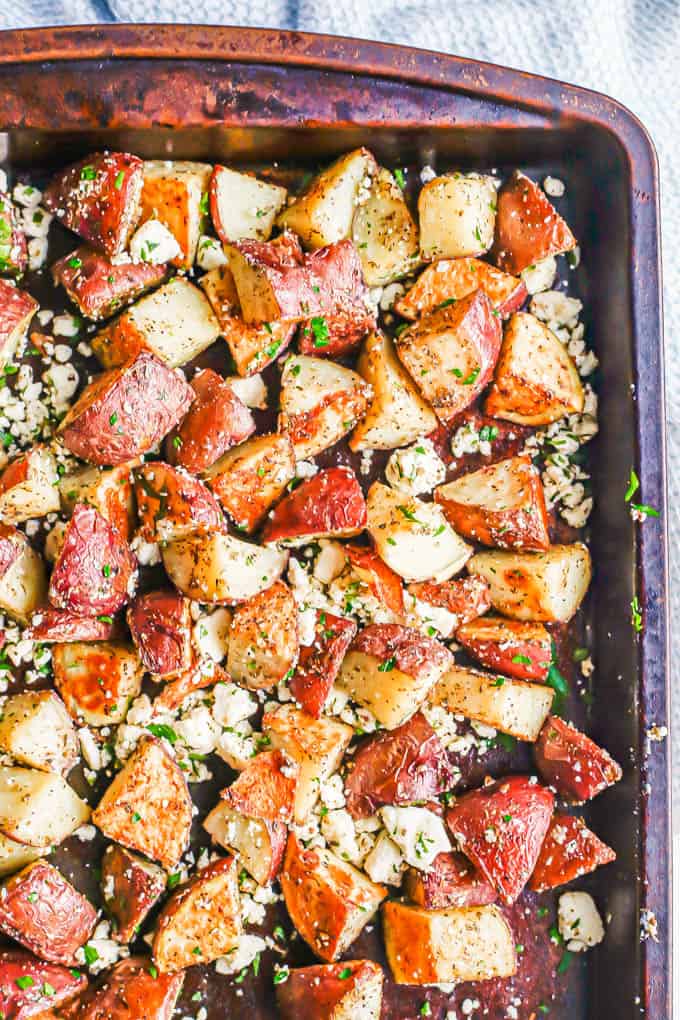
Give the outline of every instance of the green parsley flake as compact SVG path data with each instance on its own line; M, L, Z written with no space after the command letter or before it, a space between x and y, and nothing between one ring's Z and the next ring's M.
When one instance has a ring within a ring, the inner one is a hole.
M323 317L314 317L310 320L310 324L314 339L313 343L315 348L326 347L329 342L329 330L326 321Z

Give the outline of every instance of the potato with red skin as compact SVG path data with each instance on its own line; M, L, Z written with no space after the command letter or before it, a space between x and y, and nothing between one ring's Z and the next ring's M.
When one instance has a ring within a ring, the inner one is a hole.
M296 666L299 651L298 608L290 588L282 580L277 580L269 587L237 606L234 610L230 632L226 669L235 681L251 689L272 689Z
M456 617L461 625L484 615L491 606L488 581L476 575L440 582L415 582L408 585L408 593L425 604L445 609Z
M191 628L192 623L189 601L177 592L170 590L159 590L137 595L129 607L127 613L128 626L144 667L158 679L169 679L189 669L192 663Z
M52 572L48 593L49 601L54 607L85 615L109 615L118 611L133 594L137 578L137 563L126 542L94 507L78 503L66 528L63 543Z
M256 426L250 411L224 379L211 369L203 369L194 376L191 384L196 396L181 424L166 439L167 460L172 464L183 467L192 474L198 474L206 470L228 450L249 438L255 431Z
M366 300L368 293L363 277L361 262L355 247L348 239L318 250L307 256L305 262L307 270L316 282L319 310L300 326L298 346L301 353L332 358L344 357L356 348L366 334L376 327L375 314L369 310Z
M450 789L455 784L455 774L439 738L422 713L418 712L404 724L390 731L383 731L369 737L361 743L348 765L349 772L345 782L347 809L354 818L372 817L384 805L406 805L436 800L440 794Z
M113 921L112 939L126 945L136 936L149 912L166 889L167 876L162 868L116 844L110 844L103 855L101 867L101 888L105 906Z
M538 185L517 169L501 188L498 194L494 244L491 256L496 265L506 272L518 274L528 267L550 256L573 250L578 243L568 226Z
M424 872L411 867L407 869L404 879L404 890L407 897L415 903L428 909L444 909L451 906L458 907L481 906L496 902L498 893L489 882L478 872L464 855L454 851L440 853L435 859L430 870Z
M511 677L531 681L546 681L552 659L551 636L543 624L526 621L509 620L499 616L485 616L464 624L456 630L456 640L483 666Z
M44 563L40 555L31 545L25 534L17 528L0 521L0 609L24 626L28 624L34 612L44 604L47 593L47 584Z
M46 607L34 615L29 628L24 635L27 639L37 642L46 643L101 641L106 641L114 637L115 623L106 619L74 613L68 610L62 610Z
M554 796L549 790L527 776L517 775L498 780L484 787L462 795L446 813L447 826L463 852L497 891L505 904L510 905L517 900L532 874L551 820L554 806Z
M623 770L607 751L569 723L556 716L550 715L546 721L534 748L537 771L546 784L554 787L560 797L572 803L582 803L591 799L621 779Z
M520 454L470 472L440 486L435 490L434 499L439 504L452 527L462 536L491 547L536 550L546 549L550 546L549 524L541 475L528 455Z
M224 454L205 474L205 481L239 529L250 535L261 524L272 505L283 496L288 485L295 478L296 460L292 444L287 434L276 433L255 436Z
M74 964L76 951L86 942L96 923L97 913L88 900L71 885L52 864L39 859L5 881L0 888L0 932L19 942L43 960L68 966Z
M104 152L93 154L58 172L52 179L43 193L42 203L63 225L79 235L94 248L110 256L118 256L124 251L140 216L143 179L143 161L136 156L120 152Z
M345 548L352 570L368 587L372 594L394 617L394 622L401 622L404 614L404 604L402 579L387 565L377 553L370 548L351 544L347 544Z
M155 973L148 958L142 957L132 957L118 961L106 974L103 981L93 990L85 995L81 1004L70 1020L171 1020L184 980L184 973L171 974Z
M0 951L0 1016L5 1016L9 1020L27 1020L31 1017L49 1016L49 1011L64 1005L74 999L87 988L87 977L78 970L44 962L25 950L19 949L5 949ZM82 1019L78 1013L78 1020Z
M288 684L291 695L304 711L316 718L320 717L340 669L343 658L357 631L357 626L354 620L317 610L316 615L314 640L312 644L307 646L301 645L297 667Z
M141 694L143 669L134 648L127 644L108 642L69 642L57 644L53 649L53 662L54 682L71 716L92 727L108 727L122 722L132 699Z
M367 519L366 504L361 487L353 471L349 467L339 466L323 470L304 481L278 504L266 524L261 537L265 545L280 542L297 545L321 538L341 538L357 535L366 528Z
M59 482L59 487L62 509L67 515L71 514L76 503L86 503L95 507L120 535L127 541L131 539L136 521L135 506L133 495L133 469L139 466L139 460L135 459L107 470L96 467L86 467L62 476Z
M85 318L96 321L109 317L166 279L168 271L166 265L157 265L146 262L113 262L105 255L83 244L53 264L51 272L55 286L63 286L68 296Z
M524 281L500 270L480 259L471 257L453 259L440 259L425 268L413 285L394 305L395 312L409 320L415 321L421 316L461 300L479 289L483 290L500 316L504 318L521 308L528 295Z
M32 296L5 280L0 278L0 366L3 367L12 362L28 330L31 320L39 308L39 304Z
M241 172L218 164L213 167L209 189L210 211L213 224L218 237L224 244L249 237L261 240L268 240L276 217L286 200L286 188L258 178L250 172Z
M9 462L0 475L0 516L7 523L17 524L32 518L43 517L60 510L60 502L58 488L57 461L52 452L46 445L37 443Z
M401 333L395 340L398 356L441 421L448 422L470 405L490 382L501 349L502 335L501 322L485 292L481 288L455 304L444 307L427 315Z
M0 243L0 274L19 276L25 271L28 261L28 253L26 237L24 231L18 222L17 211L11 200L10 195L6 192L0 191L0 235L3 239Z
M160 442L185 414L196 395L182 376L148 353L141 352L126 363L99 375L85 388L62 422L59 430L64 446L75 455L97 465L116 465L143 455Z
M134 473L134 491L140 525L140 533L144 540L149 542L170 540L194 533L206 534L225 530L226 524L218 503L205 485L182 468L175 468L161 461L152 461L141 465Z
M542 892L566 884L616 860L616 853L587 828L582 818L557 812L553 816L549 829L541 848L535 867L529 882L529 888L536 892Z
M286 981L276 986L277 1002L282 1020L298 1020L303 1016L308 1020L379 1020L381 1014L383 975L382 968L372 960L344 960L340 963L309 966L290 970Z

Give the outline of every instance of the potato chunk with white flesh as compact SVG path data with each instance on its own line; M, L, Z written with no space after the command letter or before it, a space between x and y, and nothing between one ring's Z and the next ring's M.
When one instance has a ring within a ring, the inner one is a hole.
M250 534L261 524L269 510L284 494L288 485L295 476L296 462L292 444L286 434L275 433L257 435L225 452L204 474L204 480L240 530Z
M21 624L26 625L30 622L32 615L45 601L47 593L47 581L43 559L31 545L23 533L8 526L0 525L4 533L0 534L0 546L8 545L12 547L8 567L5 550L0 550L0 572L0 609Z
M141 215L140 224L150 219L157 219L167 227L176 239L181 249L181 255L172 261L180 268L191 268L194 263L203 217L207 210L208 189L213 167L209 164L187 161L150 160L143 163L144 179L141 200Z
M576 366L562 343L546 325L530 313L518 312L511 317L507 324L493 382L485 401L484 410L485 414L523 425L537 426L550 424L571 413L581 413L584 405L584 392Z
M421 397L410 376L397 358L392 339L381 333L375 332L369 335L364 342L356 367L359 373L373 389L373 397L363 419L356 427L349 441L350 449L355 452L371 449L383 449L390 450L409 444L437 428L438 420L429 404Z
M456 666L443 675L430 694L430 704L443 707L449 712L461 715L524 741L535 742L550 711L554 693L551 687L544 685Z
M432 910L395 901L390 901L383 905L383 927L387 958L394 981L400 984L423 985L452 982L475 981L512 976L518 970L514 935L501 910L495 905L460 907Z
M589 587L592 571L590 554L586 546L580 543L568 545L555 545L544 552L485 551L477 554L468 561L469 573L480 575L489 582L492 607L499 612L514 619L556 622L567 622L575 615Z
M16 524L31 518L42 517L50 513L56 512L60 509L59 493L56 487L57 477L57 466L55 457L47 447L36 445L9 463L0 476L0 518L8 523Z
M320 786L340 767L345 752L354 734L352 727L323 716L318 719L291 705L284 705L279 708L265 713L262 720L262 730L269 737L272 747L282 750L299 765L299 775L295 799L294 819L297 824L303 824L313 807L319 795Z
M278 221L280 226L293 230L300 238L304 246L310 249L316 249L349 237L361 192L365 191L377 169L375 159L367 149L360 148L342 156L313 179L305 191L280 214Z
M199 602L222 603L232 604L247 600L269 587L281 576L286 566L289 555L287 551L252 544L222 533L208 535L191 535L168 543L162 550L163 563L170 579L182 593Z
M290 357L286 363L281 381L279 430L289 435L298 461L314 456L335 444L363 418L373 394L371 386L356 372L327 359L299 355Z
M230 676L238 683L252 689L271 689L284 678L297 662L299 648L297 604L291 591L285 583L279 580L267 589L236 608L230 630L227 669Z
M192 802L184 775L174 759L157 738L145 737L112 781L92 815L92 820L106 837L159 862L168 869L175 867L187 848L192 820Z
M132 469L139 466L139 460L135 459L112 468L86 467L65 475L60 479L58 488L62 509L70 515L77 503L89 503L126 539L130 538L136 522Z
M54 682L70 714L90 726L105 727L121 723L125 718L129 704L141 691L143 668L135 649L127 645L108 642L70 642L56 644L53 649Z
M24 765L44 771L66 775L78 760L79 754L78 738L72 721L61 699L52 691L28 691L9 697L4 703L0 717L0 750Z
M172 368L180 367L196 357L218 339L221 333L219 324L203 291L180 275L139 300L125 311L113 322L98 332L90 341L95 353L105 369L117 367L141 350L147 350Z
M51 847L41 849L28 846L11 840L0 834L0 877L14 873L29 864L50 853Z
M368 531L381 557L390 568L407 581L447 580L462 569L472 554L472 548L458 536L448 523L440 507L433 503L425 503L416 497L410 496L376 481L369 490L367 497Z
M0 766L0 833L16 842L41 849L59 844L90 818L90 808L59 775L27 768Z
M403 277L414 270L420 260L418 228L406 203L403 192L389 171L382 167L373 179L368 199L357 207L352 223L352 238L360 256L365 283L370 287L384 286Z
M213 171L210 183L210 209L216 232L223 242L237 241L246 238L250 238L265 241L269 239L277 215L286 201L286 188L259 179L252 174L237 171L218 164Z
M317 956L330 963L342 956L376 913L387 892L386 888L372 882L358 870L329 851L319 848L305 850L294 835L290 834L280 881L286 906L296 930Z
M418 201L421 252L423 259L454 258L477 255L489 250L493 244L495 223L496 191L493 178L475 173L466 174L454 173L434 178L423 186Z
M382 968L372 960L363 959L359 960L343 960L335 964L320 964L290 970L286 980L277 985L276 994L281 1020L299 1020L303 1016L308 1020L380 1020L382 1005L382 991L384 979Z

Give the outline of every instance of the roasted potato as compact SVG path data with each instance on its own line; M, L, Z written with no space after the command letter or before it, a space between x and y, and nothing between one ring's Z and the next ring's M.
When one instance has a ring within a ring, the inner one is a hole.
M441 506L448 521L458 533L471 540L498 548L547 549L550 544L547 510L540 473L527 454L520 454L466 474L437 488L434 494L435 501Z
M231 683L230 678L219 665L215 664L209 672L205 671L204 664L198 661L176 679L164 683L160 692L154 700L155 707L173 712L177 711L189 695L197 691L213 686L217 683Z
M600 866L613 862L616 858L616 853L587 828L582 818L557 812L552 819L529 882L529 888L537 893L563 885L594 871Z
M550 716L546 721L534 749L537 770L543 781L555 789L561 798L574 803L582 803L593 798L621 779L623 770L607 751L573 726L557 716Z
M291 705L282 705L274 710L265 712L262 721L262 731L270 739L272 748L284 751L299 767L299 775L296 789L294 819L297 824L303 824L317 800L320 787L340 766L345 752L353 736L352 728L342 723L324 716L317 719Z
M525 283L520 278L509 275L479 259L471 258L441 259L426 268L407 292L394 303L395 311L404 318L414 321L421 316L461 300L480 288L485 292L493 307L501 317L505 318L521 307L528 295Z
M507 978L516 973L518 966L513 932L500 909L492 904L483 906L453 907L440 910L430 910L396 901L390 901L383 906L383 927L387 959L394 981L399 984L424 985L465 981L481 981L493 978Z
M287 189L260 179L249 173L239 172L217 164L213 169L210 184L210 209L213 223L218 236L224 243L249 238L265 241L269 239L277 215L286 201Z
M41 849L58 845L89 819L90 810L87 804L81 800L61 776L33 769L4 766L0 766L0 832L11 840Z
M484 404L485 414L523 425L536 426L550 424L571 413L581 413L584 406L584 392L576 366L562 343L548 327L528 312L517 312L511 317L506 326L493 382Z
M225 857L213 861L195 875L175 892L164 906L158 918L152 948L154 963L162 973L173 973L198 963L205 965L235 949L241 933L241 924L238 879L238 865L235 857Z
M420 246L423 259L430 260L480 255L490 249L494 239L496 200L496 188L493 178L475 173L466 174L454 173L436 177L423 186L418 199L418 210L420 230Z
M56 1015L51 1011L75 999L87 987L87 977L78 970L44 962L25 950L17 949L5 949L0 952L0 1014L13 1020L27 1020L31 1017L49 1020Z
M532 680L544 682L547 678L552 658L550 634L542 624L522 621L510 620L495 616L485 616L464 624L456 630L456 640L482 665L492 670L497 670L506 676L524 680Z
M25 271L28 261L28 253L26 237L15 208L8 193L0 190L0 273L18 277Z
M517 900L532 874L553 814L554 796L549 790L527 776L515 775L498 780L483 787L464 794L446 811L446 824L465 855L494 887L505 904L512 904Z
M360 255L365 282L370 287L384 286L413 272L420 260L418 228L405 201L403 192L390 172L383 168L373 177L368 198L357 206L352 223L352 239Z
M54 284L63 286L70 299L77 307L82 316L96 321L107 318L165 280L167 276L167 266L148 263L136 263L131 261L113 262L100 252L83 244L52 265L51 271Z
M384 978L382 968L372 960L344 960L340 963L316 965L290 970L286 981L276 985L277 1002L282 1020L298 1020L303 1015L309 1020L381 1020L382 990Z
M156 590L136 596L127 611L127 622L143 666L158 679L169 679L189 669L192 664L191 625L190 603L179 593L167 590Z
M47 606L33 615L30 626L24 636L30 640L42 643L105 641L114 636L115 622L108 617L100 618L76 614L66 610L58 610Z
M182 254L173 261L180 268L191 268L194 264L211 174L213 169L209 164L185 161L150 160L143 163L143 187L141 195L141 222L156 218L167 227L176 239Z
M31 518L43 517L60 509L59 491L56 487L57 479L57 468L56 459L47 446L35 445L10 462L0 474L0 515L5 523L16 524Z
M407 870L404 879L404 890L408 898L416 904L427 909L444 909L450 907L463 907L484 906L497 900L497 892L472 865L463 854L453 851L438 854L429 870L424 871L411 867Z
M192 803L185 777L176 762L158 738L145 737L107 789L92 816L92 820L105 836L145 855L170 869L177 865L188 844L192 817Z
M0 522L0 609L23 625L28 624L34 612L43 605L47 594L47 583L44 563L39 553L33 548L24 534L13 526Z
M42 857L48 856L52 849L51 847L43 848L37 848L16 842L1 834L0 835L0 877L12 874L29 864Z
M217 502L207 487L182 468L175 468L161 461L151 461L140 466L134 473L134 492L140 523L140 532L144 540L165 542L197 534L209 534L226 530L226 522Z
M133 460L109 469L87 467L65 475L59 480L59 493L63 510L70 515L77 503L85 503L94 507L124 539L129 540L132 534L135 518L135 507L133 497L133 478L132 469L139 465L139 460Z
M131 957L118 961L108 973L105 981L86 994L75 1020L171 1020L183 984L184 974L155 973L147 957Z
M361 534L367 523L366 504L361 487L353 471L349 467L337 466L320 471L304 481L278 504L269 518L263 530L262 541L266 544L283 543L287 545L301 545L322 538L342 538Z
M318 957L327 962L333 962L345 953L376 913L387 892L385 888L372 882L359 871L326 849L305 850L292 832L288 840L280 882L287 910L298 933Z
M440 420L446 423L454 418L474 401L491 380L501 348L502 334L500 320L484 291L480 289L457 302L430 313L400 333L395 342L397 355Z
M31 690L9 696L4 702L0 716L0 750L21 764L44 771L67 775L78 760L79 756L78 739L71 719L63 703L56 693L49 690L35 691Z
M112 938L126 945L135 937L148 914L166 888L167 878L165 871L158 866L116 844L110 844L103 855L101 867L101 887L104 904L113 922Z
M338 687L347 692L351 698L368 708L380 723L388 729L399 727L418 710L435 684L453 664L451 653L444 645L412 628L393 624L373 624L363 629L354 640L343 661L337 682Z
M114 613L126 603L134 592L137 578L137 563L125 540L94 507L78 502L67 525L62 546L54 565L47 596L54 607L78 613L97 615Z
M423 582L413 583L408 586L408 593L420 602L434 607L443 608L455 617L458 626L482 616L491 606L488 581L480 577L472 575L467 577L440 582Z
M286 363L281 382L279 430L288 434L291 440L298 460L313 456L334 445L363 418L372 395L371 387L355 372L336 363L303 355L289 357Z
M79 235L94 248L110 256L118 256L125 250L131 234L138 222L141 209L140 203L143 181L143 161L136 156L120 152L104 152L92 154L56 174L43 193L42 203L62 224Z
M430 695L431 704L445 707L452 714L459 714L522 740L532 742L536 740L551 708L554 693L551 687L541 683L530 683L463 667L455 666L444 674Z
M363 419L355 428L349 441L350 449L355 452L371 449L391 449L411 443L433 431L437 426L437 418L429 404L422 398L410 377L395 354L393 341L381 332L373 332L365 339L357 364L357 371L372 388L373 396Z
M550 256L573 250L577 243L570 229L537 184L517 169L501 188L498 197L495 236L492 258L501 269L516 274Z
M391 569L407 581L446 580L460 571L472 554L472 548L452 530L438 504L424 502L416 497L410 497L379 482L374 482L367 495L368 531L380 556Z
M470 573L482 576L489 582L492 606L499 612L514 619L556 622L567 622L577 611L589 587L591 576L591 559L587 547L579 542L569 545L554 545L544 552L485 551L474 555L468 562L467 567Z
M170 463L178 465L195 474L205 471L229 449L242 443L254 433L256 426L251 412L224 379L211 369L203 369L194 376L191 384L196 396L189 410L179 426L166 440L167 458Z
M278 580L268 587L237 607L234 611L229 637L229 645L227 657L227 671L236 682L252 689L272 689L296 666L299 650L298 619L297 604L290 589L283 581Z
M48 962L69 965L74 963L76 950L86 942L96 922L97 913L88 900L73 887L54 866L45 861L35 861L3 883L0 889L0 931Z
M108 727L124 721L130 702L141 693L143 668L135 649L127 645L107 642L75 642L57 644L53 649L53 660L54 682L71 716L93 727Z
M280 578L288 562L288 552L264 547L240 540L227 534L218 533L209 535L194 534L171 541L162 550L163 561L167 574L180 592L199 602L232 604L245 601L264 591Z
M152 355L143 351L119 368L112 369L95 378L83 391L62 422L59 429L64 446L73 454L97 465L117 465L146 453L159 442L185 414L195 394L183 378Z
M385 622L402 623L404 612L404 597L402 580L398 574L375 552L370 547L348 544L344 546L352 571L369 590L373 597L377 599L384 611L392 615L393 619Z
M205 473L205 481L239 529L250 534L261 524L272 505L282 497L288 485L295 476L295 454L289 437L282 433L258 435L223 454Z
M25 337L32 319L39 307L38 302L26 292L19 289L6 280L0 278L0 368L4 368L14 360Z
M306 713L317 718L321 715L329 695L338 675L343 658L357 631L357 625L353 620L317 610L315 623L314 642L310 645L301 645L297 667L288 684L290 692L297 703Z
M273 241L267 242L248 240L225 245L225 255L232 275L242 318L248 323L254 325L280 321L299 322L313 309L316 313L320 308L319 298L311 288L318 285L306 270L305 257L297 237L287 230Z

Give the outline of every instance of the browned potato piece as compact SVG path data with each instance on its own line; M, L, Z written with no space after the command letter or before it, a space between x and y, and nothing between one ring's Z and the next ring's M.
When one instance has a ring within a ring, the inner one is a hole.
M404 318L414 321L422 315L458 301L480 288L486 293L494 308L503 319L521 307L527 296L527 288L522 280L503 272L480 259L470 258L453 259L441 259L431 264L420 274L411 288L394 305L395 311Z
M73 642L56 644L53 650L53 665L55 685L72 717L84 721L88 726L103 727L114 725L124 720L130 701L141 692L143 669L135 650L130 646L108 642Z
M165 589L149 592L136 596L127 612L128 627L144 667L158 679L170 679L190 669L192 665L191 612L189 601L176 592Z
M59 482L59 493L63 510L70 514L78 502L91 504L127 541L131 538L135 521L132 469L136 468L140 462L136 459L109 469L94 467L85 467L62 477Z
M38 311L39 306L37 301L26 292L19 289L6 280L0 278L0 367L4 367L13 361L24 338L34 314Z
M390 172L381 167L373 180L368 198L357 207L352 223L352 238L360 256L365 283L370 287L384 286L412 272L420 261L418 228L405 201L403 192Z
M41 517L60 509L59 493L56 487L57 479L57 465L55 457L46 446L36 445L9 463L0 476L0 516L6 523L17 524L30 518Z
M210 182L210 209L214 226L219 238L225 243L246 238L265 240L269 238L277 215L285 202L287 193L285 188L259 179L250 173L239 172L221 165L215 165Z
M464 174L456 172L436 177L423 186L418 199L421 253L424 259L453 258L478 255L488 250L493 243L496 205L496 187L491 177L474 173Z
M517 273L548 257L571 250L576 247L577 242L567 224L557 212L538 184L517 170L504 184L499 193L495 241L492 255L496 264L508 272Z
M282 1020L299 1020L303 1016L308 1020L380 1020L382 1001L382 989L384 978L382 968L372 960L345 960L340 963L317 965L291 970L286 981L276 986L276 994Z
M101 874L101 889L106 908L113 921L112 938L126 945L135 937L148 913L165 890L167 878L165 871L158 866L116 844L111 844L107 848L102 859Z
M283 581L279 581L235 609L230 631L227 664L227 670L234 680L252 689L270 689L280 682L296 665L299 649L297 605L291 591Z
M0 833L15 842L42 849L57 846L90 818L90 808L74 791L61 776L33 769L4 766L0 766Z
M12 526L0 522L0 609L23 625L28 625L34 612L44 604L47 594L47 583L44 563L39 553L33 548L23 532Z
M178 589L192 599L202 602L232 604L245 601L270 587L282 574L287 564L289 553L243 541L228 534L218 533L210 535L191 535L168 543L162 550L163 561L167 574Z
M295 476L295 456L290 439L284 432L256 436L223 454L204 474L205 481L240 530L251 533L262 523L268 511L284 494L289 483Z
M87 992L74 1020L171 1020L183 984L184 973L164 974L155 973L147 957L131 957L118 961L106 975L106 980ZM45 1020L52 1020L46 1015Z
M48 772L67 774L79 759L78 739L71 719L62 701L53 690L27 691L9 697L3 704L0 719L0 751L10 755L19 763Z
M181 254L173 263L183 268L191 268L194 264L203 215L202 207L207 200L209 183L213 166L204 163L185 161L150 160L143 163L143 185L141 199L141 222L156 218L165 225L175 237L181 249Z

